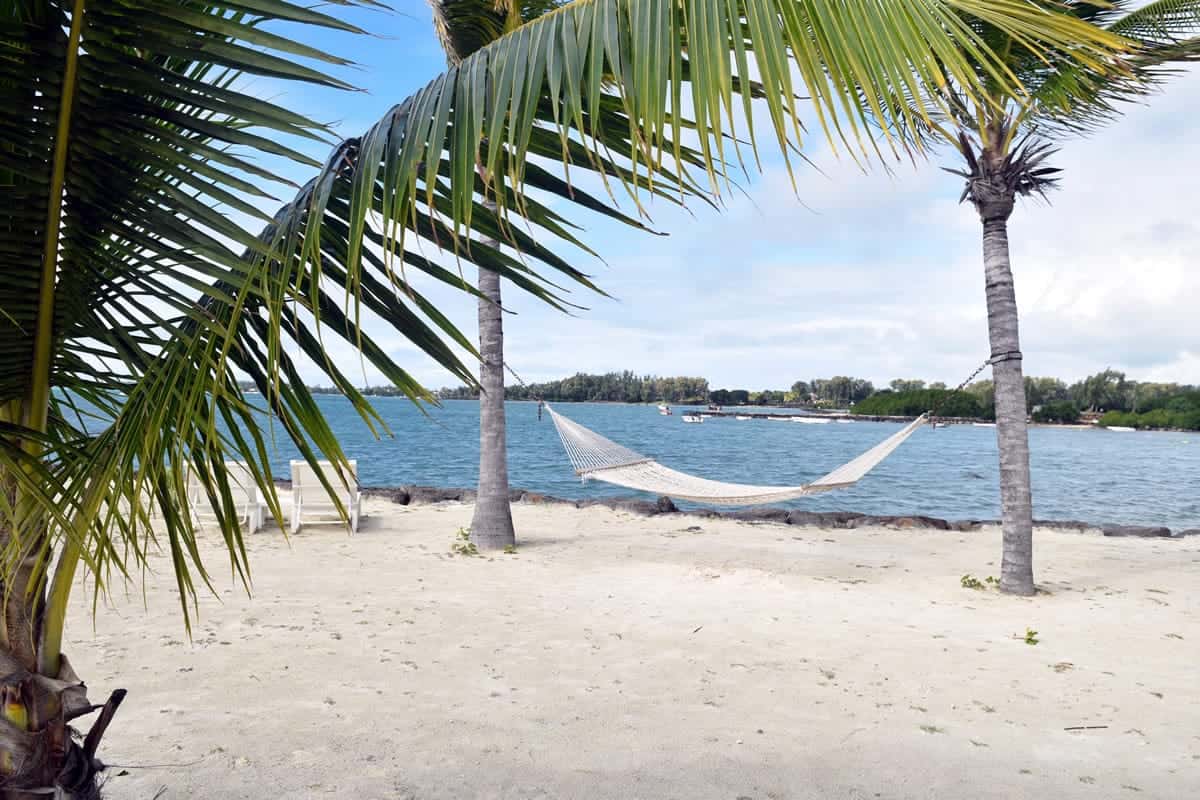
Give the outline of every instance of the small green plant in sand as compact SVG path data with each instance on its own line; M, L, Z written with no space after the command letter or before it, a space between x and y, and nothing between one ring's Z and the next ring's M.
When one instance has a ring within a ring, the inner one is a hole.
M504 547L503 552L505 554L513 555L517 554L517 550L515 545L510 544Z
M1028 645L1035 645L1039 643L1038 633L1036 630L1027 627L1023 640Z
M455 541L451 545L451 552L457 555L464 556L478 556L479 552L475 544L470 541L470 534L468 529L464 528L460 528L457 533Z
M988 576L982 581L970 574L966 574L960 579L960 583L963 588L978 590L982 590L991 586L998 586L999 582L994 576Z

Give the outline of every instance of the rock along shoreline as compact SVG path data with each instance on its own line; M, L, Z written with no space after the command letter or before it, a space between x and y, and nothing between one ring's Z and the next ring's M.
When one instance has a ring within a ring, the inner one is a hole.
M922 515L888 516L839 511L821 512L781 508L772 506L725 511L705 509L679 509L669 497L659 497L656 502L629 496L589 499L576 501L520 489L510 491L510 500L515 503L568 505L578 508L601 506L644 516L675 514L700 518L714 518L838 529L852 529L871 526L879 526L897 529L922 529L956 531L975 531L1000 524L999 520L949 520ZM1035 527L1082 531L1096 530L1109 537L1176 539L1200 535L1200 528L1173 530L1164 526L1142 526L1095 523L1075 520L1034 520ZM400 505L415 505L448 502L473 502L476 494L474 489L444 488L414 485L393 487L363 487L363 496L387 500ZM284 486L291 482L280 481Z

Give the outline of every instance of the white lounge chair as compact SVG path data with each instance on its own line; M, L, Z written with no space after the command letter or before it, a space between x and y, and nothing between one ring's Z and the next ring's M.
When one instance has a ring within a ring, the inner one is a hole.
M304 518L320 517L324 521L333 521L331 517L340 519L338 507L321 482L317 472L305 461L292 460L290 464L292 487L292 509L290 529L292 533L298 532ZM349 516L349 530L356 534L360 510L361 496L357 481L357 460L349 460L349 467L351 486L345 487L330 462L317 462L326 476L337 498Z
M238 521L246 525L250 534L256 531L264 525L265 503L261 500L259 490L252 473L245 462L226 462L225 466L228 476L229 486L232 497L239 514ZM187 501L194 519L200 522L207 520L215 520L216 516L211 507L209 498L195 473L189 473L187 491Z

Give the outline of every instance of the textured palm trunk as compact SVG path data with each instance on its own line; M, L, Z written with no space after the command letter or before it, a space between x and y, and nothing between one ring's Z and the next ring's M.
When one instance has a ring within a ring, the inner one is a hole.
M85 713L88 707L84 688L66 663L54 681L30 672L16 664L8 648L0 648L0 661L6 669L16 668L2 680L0 699L3 705L3 729L0 733L0 800L42 800L48 796L65 800L89 800L100 797L97 776L103 766L95 758L95 750L104 729L98 724L81 744L69 722L69 715ZM105 728L123 696L121 691L103 715Z
M1022 595L1032 595L1035 591L1032 566L1032 498L1025 390L1018 330L1018 317L1007 235L1007 221L1013 206L1013 198L1009 196L998 203L981 205L979 209L983 225L983 250L990 344L993 361L997 438L999 450L1003 540L1000 591Z
M70 722L96 710L88 701L86 690L65 655L54 656L52 666L39 665L39 655L46 654L41 645L42 620L45 609L45 591L26 592L22 587L29 585L33 567L31 558L10 575L11 585L0 585L0 771L0 800L41 800L49 796L66 800L88 800L99 797L97 774L104 766L94 757L100 740L124 697L124 690L115 691L86 737L79 739ZM0 548L16 547L11 520L0 519ZM16 506L13 482L0 473L0 485L5 486L7 508Z
M479 289L482 295L478 302L478 321L481 359L480 380L482 391L480 397L480 450L479 479L475 509L470 532L471 541L481 550L496 550L516 545L511 512L507 466L506 423L504 400L504 367L503 314L501 302L501 280L498 274L480 267L479 272ZM499 247L499 242L488 242L490 246Z

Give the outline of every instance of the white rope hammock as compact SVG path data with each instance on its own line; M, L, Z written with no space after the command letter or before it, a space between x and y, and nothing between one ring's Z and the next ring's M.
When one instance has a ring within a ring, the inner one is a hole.
M722 482L701 478L668 468L649 458L614 442L556 412L550 405L545 404L577 475L585 480L592 478L631 489L709 504L734 505L754 505L787 500L853 485L886 458L927 421L929 415L922 415L905 427L851 461L809 484L798 486L765 486Z

